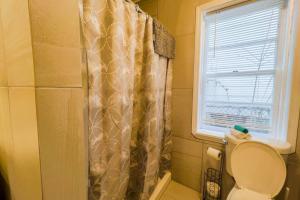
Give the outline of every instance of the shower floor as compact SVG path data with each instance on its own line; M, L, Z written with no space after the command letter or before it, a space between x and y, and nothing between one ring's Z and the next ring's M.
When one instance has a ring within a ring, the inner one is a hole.
M201 198L200 193L183 185L178 183L174 181L171 181L166 190L160 199L161 200L200 200Z

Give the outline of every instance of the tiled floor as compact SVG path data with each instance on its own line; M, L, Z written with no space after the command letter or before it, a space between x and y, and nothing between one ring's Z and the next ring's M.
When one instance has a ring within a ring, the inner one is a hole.
M200 193L189 188L174 181L173 182L172 180L167 189L163 195L160 200L200 200Z

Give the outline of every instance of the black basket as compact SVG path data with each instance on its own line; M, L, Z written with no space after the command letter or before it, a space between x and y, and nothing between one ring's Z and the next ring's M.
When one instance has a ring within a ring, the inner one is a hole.
M208 168L206 172L205 171L203 190L203 200L221 200L222 187L222 173L220 169L220 171L212 168Z

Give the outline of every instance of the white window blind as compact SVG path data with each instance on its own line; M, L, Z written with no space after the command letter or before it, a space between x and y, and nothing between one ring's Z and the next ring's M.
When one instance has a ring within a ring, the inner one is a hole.
M200 129L217 131L221 131L236 124L243 125L251 130L249 131L267 134L272 130L275 115L274 110L278 107L275 96L280 87L280 81L276 79L276 74L278 70L280 56L278 51L280 42L280 30L282 13L281 11L284 4L284 0L263 0L259 1L252 1L206 14L205 19L205 38L204 61L201 74L201 96L199 99L199 119Z

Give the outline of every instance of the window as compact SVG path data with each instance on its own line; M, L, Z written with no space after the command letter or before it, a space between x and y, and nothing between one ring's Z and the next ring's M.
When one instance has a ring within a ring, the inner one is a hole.
M198 40L196 44L197 48L196 53L194 97L194 132L221 136L236 124L242 125L248 128L252 134L262 138L269 138L283 141L287 140L288 115L290 98L292 65L290 61L292 57L291 48L293 22L291 19L292 13L289 9L291 0L261 0L259 1L245 1L235 4L233 0L230 5L213 2L211 7L206 5L202 8L198 8L198 21L197 26L199 30L196 36Z

